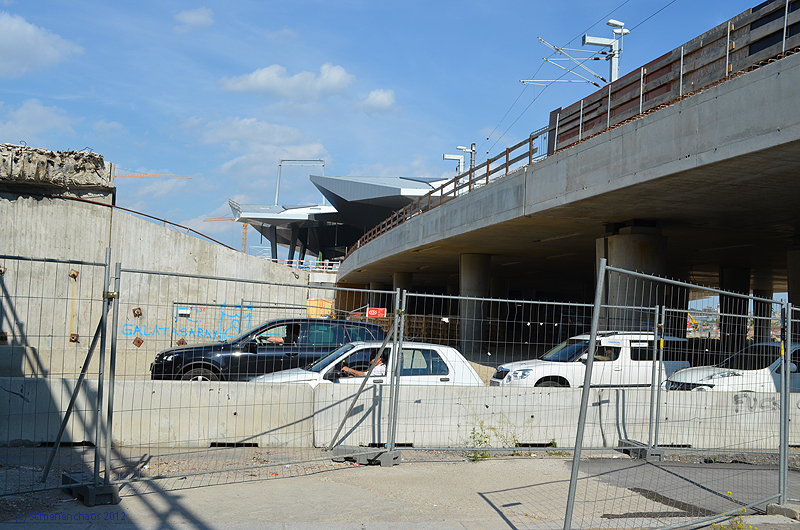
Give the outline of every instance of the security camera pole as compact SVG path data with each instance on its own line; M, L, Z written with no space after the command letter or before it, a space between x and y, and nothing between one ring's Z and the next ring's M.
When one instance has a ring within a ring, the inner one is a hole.
M608 26L615 28L612 33L616 36L612 39L597 37L583 36L582 45L591 45L604 47L608 47L610 51L606 52L610 65L610 81L613 82L619 78L619 57L622 52L622 38L631 32L623 27L625 23L612 19L607 22Z

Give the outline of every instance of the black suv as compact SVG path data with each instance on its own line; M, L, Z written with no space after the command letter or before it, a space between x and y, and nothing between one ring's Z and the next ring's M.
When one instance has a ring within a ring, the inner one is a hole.
M329 353L344 344L355 341L384 340L385 334L381 325L362 322L324 319L295 318L269 321L245 332L225 342L220 342L179 346L160 352L150 366L151 380L216 381L246 381L256 376L282 370L305 366Z

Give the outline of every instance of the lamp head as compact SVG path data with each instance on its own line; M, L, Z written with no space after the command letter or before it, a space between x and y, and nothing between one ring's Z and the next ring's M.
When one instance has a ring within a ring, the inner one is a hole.
M620 36L628 35L630 32L630 30L626 29L622 28L624 29L614 29L613 32L614 35L622 35Z
M620 21L614 19L610 19L609 21L608 19L607 25L613 27L618 28L622 28L624 27L624 23Z

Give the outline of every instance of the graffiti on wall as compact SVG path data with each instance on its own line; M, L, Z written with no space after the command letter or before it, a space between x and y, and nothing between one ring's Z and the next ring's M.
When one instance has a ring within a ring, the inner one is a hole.
M765 396L750 392L736 393L732 396L735 413L744 412L771 411L780 410L780 402L778 396Z
M122 325L122 335L130 336L158 338L178 337L197 340L226 341L251 328L253 324L253 317L252 306L232 305L222 305L218 308L182 306L175 306L175 313L172 318L173 325L168 326L152 325L141 323Z

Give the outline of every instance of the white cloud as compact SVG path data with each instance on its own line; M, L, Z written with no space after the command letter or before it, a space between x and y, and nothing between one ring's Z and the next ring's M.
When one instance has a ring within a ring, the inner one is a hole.
M191 10L185 10L178 13L174 16L175 20L181 24L173 28L173 32L177 34L187 33L193 30L200 29L204 29L210 27L214 22L213 13L211 9L204 7Z
M376 112L388 112L394 109L395 103L395 95L393 90L376 89L370 92L370 93L366 99L356 104L356 107L364 110L369 113Z
M92 125L95 131L105 136L116 136L124 134L128 132L126 128L119 122L107 122L103 120L99 120Z
M13 143L24 141L30 146L40 142L40 135L53 132L59 135L75 135L71 125L77 121L69 118L64 110L57 107L45 107L36 98L25 101L18 109L4 112L4 116L0 116L0 139ZM0 111L5 109L0 105Z
M311 72L304 71L288 77L286 68L277 64L272 65L241 76L221 79L220 84L223 89L234 92L260 92L266 95L297 100L315 99L343 92L355 81L355 76L348 73L342 66L327 64L321 65L319 77Z
M308 141L300 131L291 127L268 123L252 118L229 117L223 120L206 122L194 117L184 121L184 127L198 136L205 145L224 145L234 156L219 166L219 172L241 182L250 191L257 190L264 191L267 180L274 178L279 159L323 159L327 154L322 144Z
M26 22L24 18L4 12L0 12L0 70L0 78L14 78L22 76L30 72L51 67L73 56L83 53L83 48L48 31Z
M298 35L295 31L288 28L284 28L277 31L264 33L266 39L283 43L292 41L297 39Z
M291 127L278 125L256 120L255 118L235 118L229 117L224 120L209 122L202 127L201 140L207 144L216 144L227 143L230 149L238 152L249 151L266 144L283 145L302 142L302 134L297 130Z

